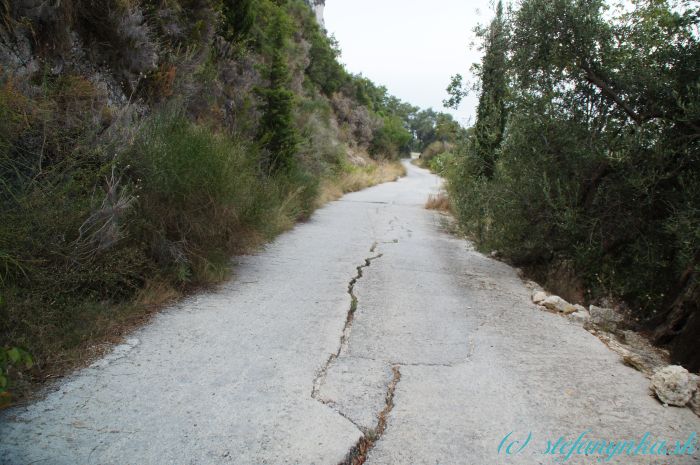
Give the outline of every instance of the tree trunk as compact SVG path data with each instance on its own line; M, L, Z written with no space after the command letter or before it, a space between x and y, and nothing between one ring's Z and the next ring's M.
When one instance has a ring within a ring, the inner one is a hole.
M692 372L700 372L700 277L695 269L700 259L700 252L698 252L685 271L669 297L672 301L665 312L652 322L658 324L654 332L654 338L656 343L667 346L671 350L672 361L682 365Z

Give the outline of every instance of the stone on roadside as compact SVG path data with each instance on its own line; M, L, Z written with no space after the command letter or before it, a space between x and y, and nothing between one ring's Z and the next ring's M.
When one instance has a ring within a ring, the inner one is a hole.
M542 291L537 291L532 294L532 301L537 304L541 304L547 297L546 293Z
M590 314L586 309L579 305L575 305L574 307L578 309L575 312L570 315L573 319L581 322L585 322L589 320L590 320Z
M576 312L576 307L568 302L562 298L558 296L553 295L546 298L541 304L545 307L550 310L557 311L566 314L570 314Z
M597 325L602 326L616 327L620 323L623 321L623 317L613 309L609 308L604 308L593 305L589 305L589 311L591 318L591 322Z
M576 313L577 311L574 305L568 304L563 310L559 310L565 315L570 315Z
M647 373L647 366L644 360L640 355L635 353L630 352L622 355L623 361L625 364L643 373Z
M691 400L698 389L697 380L685 368L675 365L669 365L657 371L651 378L651 388L662 403L675 406L686 406Z

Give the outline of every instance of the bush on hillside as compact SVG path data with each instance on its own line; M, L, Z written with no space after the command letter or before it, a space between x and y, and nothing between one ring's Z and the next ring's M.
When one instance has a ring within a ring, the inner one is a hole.
M423 151L420 156L420 160L425 164L430 164L433 159L434 158L444 153L449 152L454 150L454 144L442 141L434 141L427 146Z

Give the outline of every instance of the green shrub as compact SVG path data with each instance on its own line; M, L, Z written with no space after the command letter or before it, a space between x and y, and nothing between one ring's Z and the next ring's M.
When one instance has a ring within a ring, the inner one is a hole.
M420 159L422 163L429 165L434 158L446 152L448 152L454 149L454 144L449 143L441 141L434 141L427 146L420 155Z
M165 113L155 117L148 123L133 147L126 155L139 197L137 209L130 227L131 234L146 241L149 255L160 265L169 269L182 281L193 279L192 272L222 250L233 250L244 245L243 226L252 221L260 221L258 204L264 196L263 187L257 177L255 153L224 135L216 135L207 127L193 125L181 115Z
M411 109L368 80L349 76L338 61L337 45L320 30L307 3L303 0L149 1L101 0L93 3L73 0L33 7L31 2L6 2L0 6L7 29L2 41L22 56L0 69L0 282L4 299L0 306L0 347L26 347L35 357L40 374L56 373L85 361L89 346L114 340L142 319L150 309L200 285L220 281L227 273L230 256L269 239L310 214L317 203L319 179L336 181L345 162L347 146L366 148L374 136L375 156L393 156L409 147L411 135L403 129ZM361 187L385 180L381 170L363 173ZM68 63L72 64L33 71L20 63ZM345 103L347 119L329 104L338 97ZM352 130L343 135L337 127L351 121ZM374 132L383 118L384 129Z
M398 158L400 154L407 155L410 151L411 135L404 127L401 119L395 116L388 116L383 119L383 124L375 133L368 152L376 159L394 159Z
M11 401L11 394L9 390L10 386L10 369L26 370L31 369L34 363L32 356L24 349L17 347L0 347L0 408L4 406Z
M439 175L444 176L448 174L452 168L455 162L455 155L450 152L444 152L439 155L434 157L430 160L428 164L428 168L433 172Z
M499 47L499 70L506 66L508 72L486 73L495 31L484 29L485 52L481 78L484 112L480 112L471 139L457 149L456 163L448 171L450 193L462 225L485 250L498 250L518 264L533 269L569 267L591 299L609 296L621 298L633 307L636 319L655 333L658 342L676 344L676 359L692 368L700 366L696 340L698 280L700 273L700 214L700 156L698 112L700 47L695 32L699 19L694 9L665 2L638 2L632 11L607 13L604 2L525 0L517 8L508 22L510 34ZM494 89L498 90L498 98L487 98ZM490 27L503 27L500 17ZM508 89L504 89L503 75L509 77ZM501 131L502 117L510 115Z
M299 169L286 170L269 177L259 172L258 152L254 147L224 134L217 134L207 127L192 124L180 114L166 114L153 118L127 156L130 166L130 176L136 179L139 197L138 208L131 227L132 234L147 240L149 251L158 264L172 268L176 275L191 279L193 271L220 257L244 248L248 245L248 232L255 231L268 238L280 231L274 225L287 222L281 216L293 221L310 213L317 181Z

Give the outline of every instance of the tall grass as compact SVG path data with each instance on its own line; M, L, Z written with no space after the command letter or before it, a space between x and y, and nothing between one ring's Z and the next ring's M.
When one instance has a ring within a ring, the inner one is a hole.
M102 157L103 149L75 149L89 143L73 141L74 153L57 164L42 167L41 177L37 177L37 162L44 155L30 145L32 126L2 140L3 189L0 216L0 273L2 280L2 299L0 303L0 345L27 347L38 362L33 374L42 376L61 371L95 354L90 348L99 342L112 340L146 316L150 308L197 286L218 282L228 275L230 255L250 249L309 215L314 206L317 181L298 171L270 177L260 172L256 147L225 134L191 122L177 111L163 111L146 120L132 143L114 159ZM20 152L28 162L18 164ZM4 115L13 117L5 105ZM57 129L56 137L66 136Z
M256 176L254 156L246 152L246 147L229 137L214 133L206 127L193 125L181 116L165 114L157 116L147 124L140 138L126 155L127 171L134 183L138 199L137 211L130 226L132 236L143 238L152 259L174 279L183 282L207 280L198 274L215 266L221 254L244 247L248 236L245 229L265 229L268 224L262 216L270 209L264 204L277 201L267 193L265 181Z

